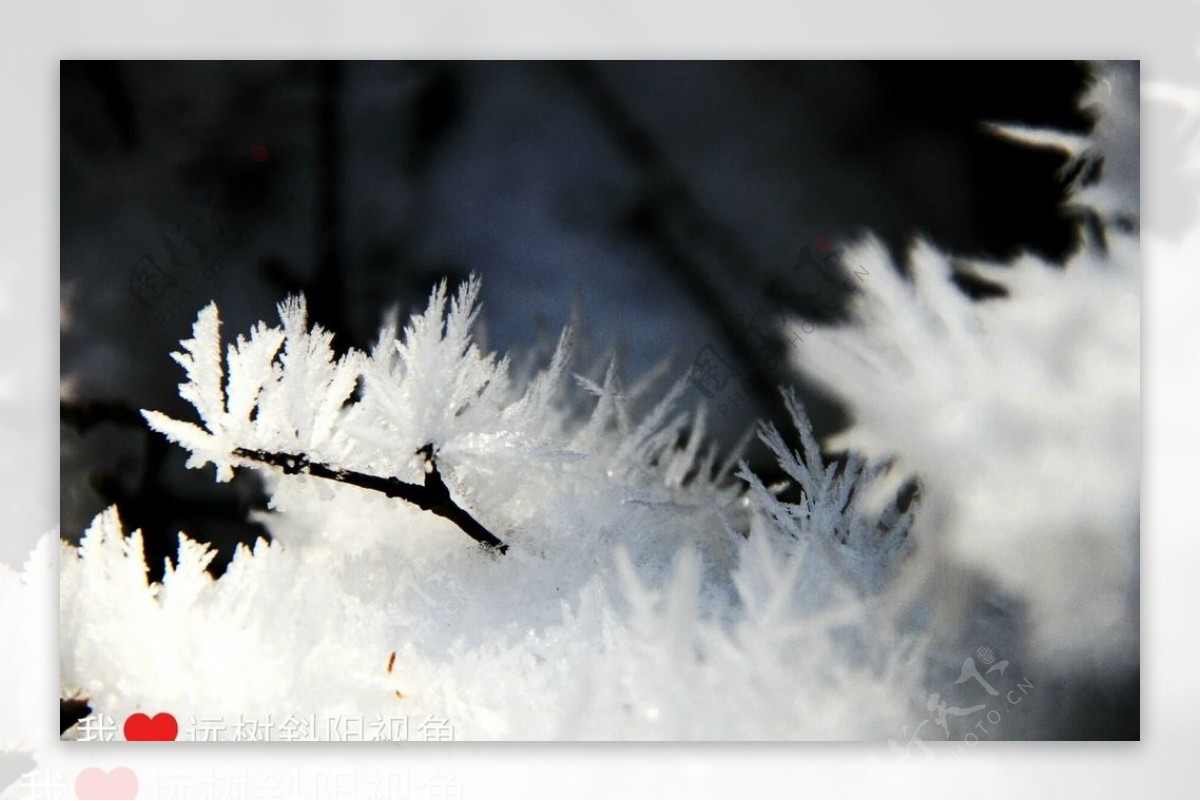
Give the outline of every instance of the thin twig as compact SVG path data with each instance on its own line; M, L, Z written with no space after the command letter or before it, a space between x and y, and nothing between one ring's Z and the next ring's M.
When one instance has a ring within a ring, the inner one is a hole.
M312 461L305 455L240 448L235 449L234 455L279 468L286 474L306 474L382 493L390 498L399 498L453 522L469 536L487 548L506 554L508 546L454 502L437 468L432 445L427 445L417 452L426 458L425 486L404 482L394 477L385 478Z

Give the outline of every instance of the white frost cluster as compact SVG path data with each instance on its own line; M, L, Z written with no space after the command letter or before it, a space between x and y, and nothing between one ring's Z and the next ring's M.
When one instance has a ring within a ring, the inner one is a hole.
M52 662L54 619L55 585L58 579L55 552L58 536L56 531L41 536L19 573L0 562L0 608L5 612L0 618L0 642L4 643L6 659L0 660L0 707L4 711L0 721L0 755L9 752L32 754L43 744L58 737L53 722L47 713L55 695L55 678L46 670L47 658Z
M835 443L879 461L896 459L893 477L919 476L922 502L916 557L907 568L913 591L935 587L947 604L970 604L985 579L1028 604L1026 623L1036 654L1065 668L1136 656L1136 605L1140 464L1139 270L1136 240L1116 235L1108 257L1085 251L1063 268L1028 257L1003 267L975 267L1008 290L1010 297L976 304L953 286L950 259L922 243L911 254L912 282L900 278L881 244L869 239L846 256L869 273L854 306L855 325L806 333L795 354L797 364L847 402L856 423Z
M219 481L240 467L262 470L271 502L263 522L273 539L239 551L219 580L205 570L214 554L180 534L178 559L160 584L148 584L139 531L126 534L115 507L96 517L79 547L62 546L61 694L87 696L95 710L119 720L136 711L221 720L392 719L445 721L458 739L878 739L897 733L932 710L924 669L982 597L1016 608L1030 654L1053 674L1136 665L1140 456L1139 268L1135 160L1126 152L1136 114L1120 104L1131 83L1117 76L1099 102L1105 115L1089 140L1005 128L1008 134L1111 165L1104 183L1079 188L1072 201L1103 234L1060 266L1027 256L1005 266L965 263L918 243L905 278L873 238L846 254L862 281L846 326L794 332L794 363L846 403L855 423L834 445L849 452L845 460L827 464L795 397L785 397L802 447L798 454L770 424L759 431L789 482L769 487L743 464L734 479L704 438L704 416L677 410L682 381L651 404L648 381L626 390L613 362L573 368L574 338L569 326L545 367L526 378L473 341L480 286L472 279L452 298L442 286L403 331L390 322L372 352L333 353L331 334L308 324L302 298L280 305L281 326L258 325L223 351L216 306L204 308L177 359L187 373L180 394L197 408L202 426L146 411L149 425L190 451L192 468L213 464ZM454 500L510 546L504 555L478 547L452 523L396 498L316 477L263 467L237 449L294 454L344 470L420 485L428 443ZM1005 298L971 302L953 283L957 271L1004 288ZM909 479L917 481L919 507L896 502Z
M1137 76L1104 72L1089 97L1103 111L1093 136L1075 139L1013 129L1005 132L1037 146L1059 147L1076 159L1103 159L1103 179L1074 193L1071 206L1090 209L1104 226L1104 242L1089 242L1063 265L1052 265L1028 254L1005 266L958 262L920 242L909 255L910 280L903 279L882 245L870 237L845 254L859 279L848 325L818 328L796 324L793 364L848 404L854 423L834 444L892 464L892 484L913 474L919 478L923 511L916 527L915 557L906 567L896 594L902 600L931 590L946 620L961 619L972 603L996 588L1024 604L1025 631L1034 656L1059 671L1121 670L1137 664L1138 550L1140 498L1140 256L1138 235L1124 231L1137 217ZM1007 297L974 303L952 283L956 270L1005 289Z
M260 324L221 353L217 309L204 309L177 359L188 373L180 391L198 410L203 427L147 412L149 424L192 451L191 466L216 465L219 479L238 466L258 467L267 477L272 510L262 517L274 541L239 550L227 571L215 581L205 569L214 555L181 533L178 560L159 585L147 583L139 531L127 536L115 507L97 517L78 548L63 545L61 595L61 676L64 694L87 696L95 710L119 720L136 711L170 711L178 719L273 720L346 717L448 721L457 739L679 739L880 738L903 727L918 699L923 660L914 640L875 624L879 572L902 549L909 518L894 508L872 516L860 502L878 472L854 462L841 467L823 463L801 408L792 405L806 454L791 454L772 428L762 433L803 493L800 503L785 503L748 473L750 493L740 493L703 439L704 417L674 410L682 383L640 414L638 390L624 390L613 362L571 378L572 334L565 331L547 367L524 382L514 379L507 361L482 352L471 338L479 287L471 280L451 299L442 286L402 333L387 325L373 351L334 357L330 334L307 324L302 300L281 304L279 328ZM380 493L249 463L235 448L297 453L337 467L420 484L424 467L414 451L431 442L453 498L510 546L504 555L480 549L450 522Z

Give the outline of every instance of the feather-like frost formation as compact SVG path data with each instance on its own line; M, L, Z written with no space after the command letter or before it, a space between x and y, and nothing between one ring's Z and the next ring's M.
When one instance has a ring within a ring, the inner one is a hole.
M512 379L507 361L482 352L471 338L480 286L473 279L451 298L443 285L397 339L397 326L386 326L372 352L333 357L330 334L307 324L302 299L282 303L278 328L260 324L221 354L217 308L204 309L177 359L188 374L180 393L195 405L203 427L147 411L149 425L192 451L191 466L216 465L219 480L239 466L264 469L237 456L236 448L305 453L330 465L419 483L422 467L413 451L431 441L453 495L511 545L503 560L481 552L445 521L395 499L314 477L267 471L272 510L262 517L275 541L241 548L219 580L206 572L213 553L180 534L178 561L159 584L147 584L139 532L126 534L114 507L96 518L79 547L63 546L62 589L62 691L88 696L96 710L119 719L137 710L170 710L174 715L282 720L308 715L449 720L457 739L661 739L880 738L900 729L918 699L923 664L917 642L874 624L879 575L902 548L909 518L893 508L874 515L857 500L878 471L823 462L798 403L791 404L806 452L793 455L773 428L760 432L804 494L800 506L781 502L743 467L749 492L716 467L716 450L703 445L703 416L677 410L682 383L640 412L611 362L595 374L570 374L575 338L568 327L546 366L522 382Z

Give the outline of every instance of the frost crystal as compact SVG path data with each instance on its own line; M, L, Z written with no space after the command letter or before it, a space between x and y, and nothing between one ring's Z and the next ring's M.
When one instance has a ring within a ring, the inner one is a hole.
M57 736L47 713L53 694L53 678L46 669L47 659L52 663L54 621L53 616L56 573L55 549L58 536L56 531L41 536L19 574L0 562L0 608L6 612L0 619L0 641L5 644L7 658L0 661L3 672L0 684L0 705L4 710L3 724L0 728L0 753L9 752L33 753Z
M880 243L870 237L848 252L845 261L863 275L849 325L794 331L793 363L848 404L855 422L834 444L895 465L889 490L908 475L919 477L923 504L914 559L902 575L900 597L910 600L929 589L944 610L959 616L974 598L997 588L1023 604L1032 653L1058 671L1102 669L1115 674L1136 664L1140 458L1140 262L1137 222L1137 80L1115 72L1097 83L1090 96L1102 113L1092 137L1066 137L1006 127L1003 132L1034 145L1061 148L1072 158L1104 165L1095 184L1076 187L1069 206L1095 218L1099 233L1063 265L1051 265L1029 254L1003 266L956 261L919 242L908 259L911 280L904 280ZM970 301L951 280L960 271L1002 289L1006 297L983 302Z
M1085 251L1062 269L1028 257L1006 267L973 267L1008 290L1009 298L981 303L971 302L951 284L951 260L922 244L911 254L912 283L902 280L879 244L869 240L847 256L871 272L854 309L855 325L809 333L795 351L798 365L848 402L856 424L835 443L878 461L895 459L894 479L919 476L923 503L916 558L907 577L914 592L964 569L1026 602L1032 643L1041 657L1067 665L1092 658L1108 664L1120 655L1136 654L1135 600L1140 471L1139 273L1136 241L1115 235L1108 257ZM945 602L971 601L942 594Z
M863 280L847 326L793 331L794 363L845 401L855 422L832 446L848 449L844 458L827 461L797 399L784 394L800 451L769 423L758 432L788 480L770 487L743 463L733 477L704 442L705 413L678 410L682 380L648 404L650 380L625 389L614 360L591 369L577 367L574 328L568 325L544 368L519 370L474 343L480 285L473 278L452 296L443 284L404 329L389 321L372 351L334 355L331 334L308 322L303 298L281 303L277 328L261 323L222 352L217 308L205 307L176 358L187 374L179 392L197 409L200 425L144 411L148 425L190 451L192 468L212 464L223 482L239 467L263 472L271 509L261 517L273 540L242 548L219 580L206 570L214 554L184 535L161 584L148 584L139 531L126 535L115 507L97 517L78 548L63 546L61 583L63 695L86 695L95 710L119 720L137 710L225 722L224 739L236 739L238 720L274 721L258 733L277 739L346 739L329 721L437 721L436 732L462 739L775 739L888 737L939 708L924 671L956 634L941 624L977 613L981 597L1018 611L1029 652L1054 675L1136 661L1140 373L1136 161L1123 150L1132 113L1120 100L1129 83L1115 80L1093 137L1074 139L1004 128L1001 133L1113 166L1106 183L1076 186L1071 209L1088 220L1091 241L1062 266L1027 256L1005 266L966 263L918 243L905 278L869 237L846 256ZM1000 288L1008 297L973 303L954 284L956 271ZM467 520L476 521L507 547L476 548Z
M217 309L204 308L177 358L188 375L180 393L195 406L204 428L146 411L149 425L192 451L191 466L214 464L222 481L238 466L264 471L272 509L262 517L274 540L240 550L219 580L205 570L214 554L181 534L178 560L160 584L147 584L139 531L126 535L115 507L97 517L78 548L63 546L62 591L62 684L117 720L135 711L169 710L180 720L308 717L447 721L457 739L860 738L885 736L907 722L922 674L916 641L869 622L880 604L879 577L902 550L909 518L892 507L874 515L859 499L878 473L856 461L826 466L797 403L790 403L806 452L794 455L772 427L760 432L800 491L799 504L784 501L743 468L750 490L740 490L703 442L704 417L676 410L682 382L639 412L640 388L624 390L613 362L594 375L570 373L575 338L568 327L544 370L514 380L507 360L483 353L471 339L479 288L473 279L451 298L443 285L400 335L388 325L372 352L333 357L330 334L307 324L302 299L280 305L281 328L259 325L228 348L222 365ZM419 484L429 466L417 451L430 443L451 496L511 546L504 557L476 548L453 524L400 499L245 457L248 451L300 454L338 470ZM310 738L336 737L318 725Z

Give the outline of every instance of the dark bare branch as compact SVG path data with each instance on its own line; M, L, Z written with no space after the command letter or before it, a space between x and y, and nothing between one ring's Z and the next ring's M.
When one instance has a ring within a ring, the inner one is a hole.
M399 498L449 520L484 547L505 553L508 546L454 502L437 468L432 445L428 445L417 452L426 458L425 486L404 482L394 477L381 477L311 461L306 455L274 452L242 448L235 449L236 456L279 468L287 474L307 474L381 493L390 498Z

